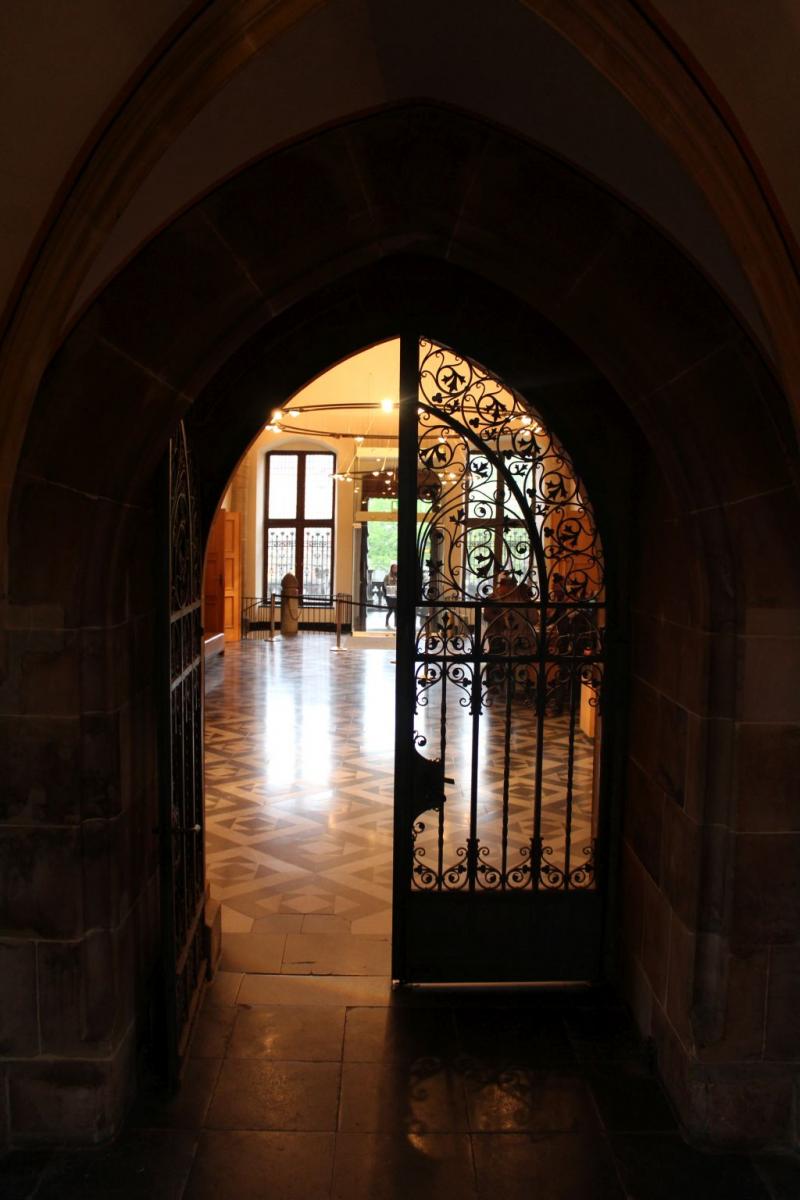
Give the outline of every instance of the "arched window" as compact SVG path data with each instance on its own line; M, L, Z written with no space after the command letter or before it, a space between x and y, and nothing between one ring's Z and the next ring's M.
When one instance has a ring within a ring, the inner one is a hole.
M272 451L265 458L264 566L263 571L264 597L280 592L282 578L291 572L298 578L303 596L328 597L333 594L334 544L334 487L335 455L329 452L295 451Z

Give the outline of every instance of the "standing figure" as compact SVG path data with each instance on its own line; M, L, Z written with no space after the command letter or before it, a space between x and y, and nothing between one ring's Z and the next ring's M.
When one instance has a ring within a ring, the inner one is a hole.
M388 629L390 624L390 619L394 614L394 623L396 629L397 582L397 563L392 563L389 571L385 577L382 584L383 594L387 608L385 625Z

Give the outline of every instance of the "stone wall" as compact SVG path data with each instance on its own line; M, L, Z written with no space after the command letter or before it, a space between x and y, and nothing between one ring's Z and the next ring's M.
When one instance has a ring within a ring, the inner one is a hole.
M171 431L186 409L208 516L266 411L322 369L369 343L411 329L460 346L529 396L568 447L596 505L619 605L620 636L630 635L632 665L628 786L614 779L614 803L624 808L618 946L626 988L690 1133L712 1142L789 1142L797 1061L799 836L795 785L800 724L797 448L783 396L716 293L661 235L591 182L520 139L454 112L423 105L381 113L289 147L224 184L150 243L95 302L54 359L40 390L14 487L10 528L9 596L0 648L0 727L9 784L1 816L3 954L15 968L0 975L4 1129L13 1138L98 1140L118 1126L132 1085L135 1043L146 1039L156 940L156 705L150 668L154 660L154 477Z

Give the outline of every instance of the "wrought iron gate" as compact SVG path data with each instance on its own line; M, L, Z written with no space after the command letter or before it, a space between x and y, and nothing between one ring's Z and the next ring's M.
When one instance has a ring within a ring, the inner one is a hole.
M598 798L605 615L603 555L593 513L569 457L535 411L477 362L432 341L411 339L401 347L399 575L393 975L402 981L590 979L599 975L603 884Z
M164 692L168 706L161 757L161 812L160 816L162 947L165 994L166 1072L173 1084L179 1076L206 972L206 950L204 920L205 887L203 829L202 656L201 600L202 596L202 548L196 494L185 429L182 421L168 450L167 507L168 533L167 589L170 610L162 650Z

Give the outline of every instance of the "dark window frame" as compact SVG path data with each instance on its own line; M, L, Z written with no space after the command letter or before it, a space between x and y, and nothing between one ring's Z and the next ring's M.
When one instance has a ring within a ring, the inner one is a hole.
M295 574L302 592L303 581L305 529L328 528L331 532L330 574L328 596L333 597L335 559L335 528L336 502L335 479L331 477L331 518L305 518L305 496L306 462L308 457L328 457L331 461L331 476L336 472L336 455L333 451L313 450L276 450L265 453L263 544L262 589L266 595L269 579L269 532L271 528L293 528L295 532ZM295 519L270 517L269 510L271 460L278 457L292 457L297 459L296 498Z

